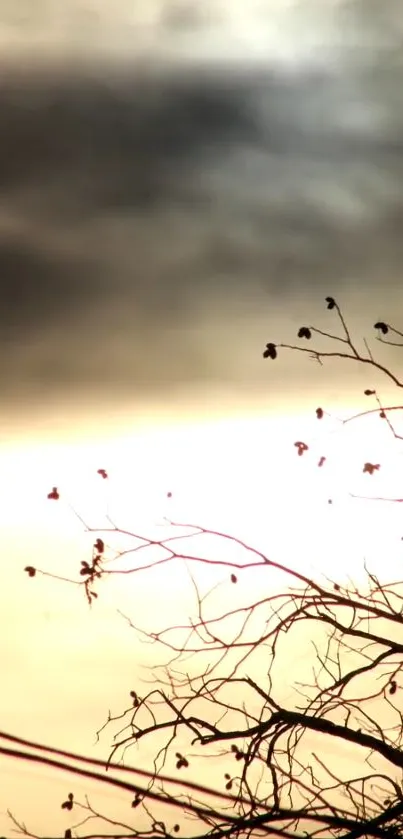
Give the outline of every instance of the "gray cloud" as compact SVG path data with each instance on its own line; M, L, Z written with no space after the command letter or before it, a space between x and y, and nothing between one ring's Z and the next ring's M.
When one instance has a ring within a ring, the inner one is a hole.
M403 253L401 230L403 211L403 117L399 103L403 70L394 60L373 61L359 56L337 72L304 70L291 74L270 68L248 71L244 68L136 72L134 67L95 74L35 72L7 76L0 91L0 176L3 186L0 208L0 293L3 349L0 367L4 395L44 394L50 391L93 389L148 392L213 381L246 386L264 382L258 356L265 331L286 322L285 307L300 317L301 303L328 293L341 293L353 312L383 305L382 317L394 312L402 298L400 275Z

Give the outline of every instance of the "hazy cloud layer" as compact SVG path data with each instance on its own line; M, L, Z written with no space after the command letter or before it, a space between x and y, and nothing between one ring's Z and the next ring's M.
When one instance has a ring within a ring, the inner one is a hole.
M3 398L42 398L45 393L87 391L151 393L211 382L260 386L267 375L260 362L261 339L281 339L283 331L310 312L310 300L340 293L352 312L394 318L403 301L401 287L403 195L403 113L400 106L403 68L394 49L398 30L380 30L379 49L368 37L350 38L337 66L331 61L328 70L305 61L297 72L280 63L246 69L247 62L193 69L188 65L153 67L128 62L120 71L101 63L81 71L53 66L39 72L37 64L5 73L0 86L0 177L1 181L0 222L1 375ZM369 19L376 22L377 5L373 3ZM353 5L356 21L360 19L360 4Z

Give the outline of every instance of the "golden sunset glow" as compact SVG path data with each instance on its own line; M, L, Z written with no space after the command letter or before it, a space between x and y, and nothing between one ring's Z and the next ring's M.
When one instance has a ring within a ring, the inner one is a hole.
M300 568L313 567L329 575L337 562L338 573L350 572L352 557L367 543L370 550L375 551L371 522L384 518L381 541L385 539L385 529L393 542L390 526L397 508L387 502L368 513L368 504L350 495L397 497L396 452L386 434L374 435L374 424L367 420L367 437L362 423L343 427L338 419L326 416L320 421L303 414L295 416L241 418L139 429L137 433L76 442L9 446L3 457L1 488L8 527L18 532L36 533L36 544L42 544L46 555L49 539L80 542L85 524L95 531L108 526L107 515L122 529L152 537L166 529L169 521L194 524L235 535L271 556ZM382 463L382 468L371 475L362 471L366 460ZM65 561L63 549L59 562L54 556L51 567L59 574ZM300 458L294 442L302 438L309 448ZM60 496L58 501L47 498L54 485ZM107 480L98 473L101 468L106 470Z
M373 452L373 437L336 430L337 424L329 419L328 428L307 414L270 419L259 417L143 429L131 434L62 444L44 443L9 446L2 456L1 492L7 525L3 530L3 552L7 553L8 584L1 594L2 615L10 630L4 665L13 698L4 709L4 728L30 736L34 717L36 739L99 755L101 747L94 748L94 733L103 723L107 706L118 707L131 679L141 685L152 660L161 661L159 650L138 646L129 678L126 664L133 652L133 633L117 609L144 629L171 624L183 609L195 609L189 570L205 591L220 578L220 572L171 564L146 574L112 578L100 585L98 602L89 611L81 591L73 585L45 577L28 579L22 569L29 563L54 575L76 579L80 561L88 558L95 533L86 534L74 511L92 528L107 526L106 510L120 528L158 540L169 531L165 518L221 530L246 541L273 560L306 574L312 571L343 583L349 576L362 583L363 545L372 570L386 579L395 572L399 519L387 504L369 516L368 504L349 498L348 492L385 491L394 471L387 466L388 445L384 444L383 478L362 474L362 459L369 446ZM27 770L15 765L2 780L12 807L14 788L28 779ZM244 552L237 548L228 553L218 538L207 549L207 555L245 562ZM125 568L160 558L157 547L125 558L116 567ZM40 797L50 773L36 770L29 774L29 785ZM133 547L133 538L111 535L110 544L116 547ZM313 444L300 458L294 443L301 438ZM225 570L215 599L228 596ZM107 799L118 813L121 798L107 790ZM61 796L67 782L57 777L54 783L55 796ZM46 498L52 487L56 485L61 497L56 501ZM321 468L316 464L323 452L329 458ZM271 586L279 585L279 574L271 573ZM247 588L252 598L258 592L249 581ZM196 541L192 549L205 551L204 543ZM97 473L100 468L107 470L107 480ZM29 716L26 711L29 682ZM46 705L42 696L46 682Z

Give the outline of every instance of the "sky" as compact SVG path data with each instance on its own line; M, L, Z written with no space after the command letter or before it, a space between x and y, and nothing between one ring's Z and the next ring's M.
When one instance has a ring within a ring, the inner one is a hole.
M27 555L57 568L88 549L69 509L55 513L45 501L49 487L61 483L70 502L85 505L94 494L94 517L104 502L94 474L105 463L111 471L116 504L121 514L145 523L166 514L166 491L173 488L177 514L201 515L239 528L286 556L296 544L283 519L290 508L299 521L298 542L325 538L307 498L300 506L306 472L294 477L294 431L311 433L309 422L319 399L341 412L361 403L355 396L376 379L352 366L329 365L327 370L297 355L281 356L275 364L261 359L265 341L290 341L304 322L330 329L324 296L336 296L360 341L378 318L395 324L402 307L403 118L401 108L403 21L397 0L272 1L211 3L89 0L18 2L0 0L1 77L0 82L0 377L2 397L0 439L3 551L3 619L7 627L7 727L88 751L92 745L94 702L101 716L126 688L118 675L111 696L98 699L106 662L95 646L101 631L112 660L119 647L116 674L124 669L126 628L116 622L115 603L123 591L113 592L95 619L70 592L20 579L20 568ZM316 491L321 500L340 490L357 438L343 438L345 461ZM267 474L279 488L282 510L266 535ZM69 631L73 618L87 639L83 647ZM60 720L74 711L74 734ZM88 667L88 684L77 692L77 681ZM30 685L31 715L25 716L27 681ZM383 357L395 364L399 352L388 349ZM322 445L321 431L314 447L316 457Z
M395 314L400 285L402 189L399 28L396 4L314 3L261 3L242 13L240 4L217 6L216 13L190 23L192 4L183 4L183 25L172 26L173 4L140 4L130 17L131 4L92 3L34 5L23 14L20 5L1 3L0 29L7 48L3 53L0 235L2 336L1 374L4 405L12 426L23 405L42 415L64 399L69 410L101 399L108 412L128 403L130 407L193 398L220 391L219 401L268 400L268 371L258 360L264 341L293 333L301 318L322 316L324 293L336 295L347 313L370 330L373 318ZM269 374L279 396L292 387L296 380L279 366ZM209 32L220 32L220 59L215 46L208 52ZM85 50L78 45L84 18L88 29ZM141 50L144 29L153 34L147 50ZM255 48L253 37L260 25L261 40Z

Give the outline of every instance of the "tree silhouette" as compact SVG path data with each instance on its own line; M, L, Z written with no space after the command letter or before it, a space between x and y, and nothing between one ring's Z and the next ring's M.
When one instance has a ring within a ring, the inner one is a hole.
M403 709L401 699L403 656L403 586L399 567L394 581L386 583L367 567L365 583L341 580L336 569L333 578L304 574L290 562L284 565L238 538L194 524L169 521L161 539L122 530L110 517L102 529L90 528L81 517L82 525L95 536L92 554L70 582L82 588L88 603L94 609L100 582L115 574L138 575L171 563L189 573L194 584L195 610L190 619L180 613L175 624L149 632L125 615L130 629L165 653L164 665L153 672L153 684L128 685L126 703L116 716L109 714L104 727L112 731L114 745L105 763L43 747L1 732L0 754L71 771L71 790L75 775L118 787L128 793L127 823L115 822L69 792L59 806L78 816L75 825L67 827L65 836L173 837L178 836L223 839L266 836L358 839L362 837L403 836ZM323 365L331 357L350 360L382 375L400 389L403 383L372 351L365 340L365 350L358 350L336 299L326 297L327 308L341 325L341 335L306 325L297 331L301 344L267 343L262 357L279 365L284 351L308 353ZM376 387L363 390L371 406L340 421L340 432L350 422L378 414L396 442L403 439L394 423L403 405L384 403ZM148 773L121 764L135 744L152 743L153 761ZM383 321L374 323L378 343L403 347L403 333ZM295 653L303 637L311 641L310 654L301 663L304 675L293 676ZM113 548L113 538L123 534L132 541L125 553L133 562L119 567L122 552ZM360 468L368 481L375 482L383 464L366 460ZM311 442L295 441L296 453L305 460L312 454ZM57 576L29 565L24 569L37 585L41 575ZM313 425L326 419L325 407L313 407ZM330 341L330 348L304 346L318 336ZM34 836L15 814L9 816L25 836ZM53 487L48 497L63 503L63 490ZM328 457L315 455L315 465L327 469ZM367 498L402 503L403 498L386 499L375 494ZM207 761L209 785L198 782L202 769L206 778ZM198 571L207 569L207 586ZM100 478L107 479L107 471L99 469Z

